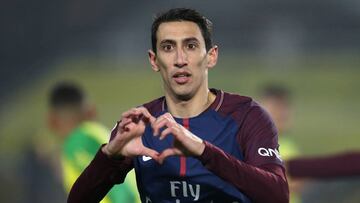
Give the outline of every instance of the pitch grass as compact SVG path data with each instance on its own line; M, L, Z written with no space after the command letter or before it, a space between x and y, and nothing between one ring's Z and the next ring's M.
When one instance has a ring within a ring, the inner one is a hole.
M214 69L209 71L209 78L210 87L220 88L226 91L238 93L258 98L258 91L261 86L269 82L282 83L292 91L294 112L293 128L288 133L300 147L303 154L321 154L360 148L360 116L360 74L359 63L348 64L331 62L327 60L314 60L310 62L304 62L276 67L254 60L246 60L230 59L228 63L219 62L218 66ZM92 101L96 103L100 121L110 128L112 127L123 111L141 104L153 98L161 96L162 90L160 75L153 73L147 63L135 64L119 64L106 62L96 63L84 60L78 60L58 65L57 69L35 80L29 85L14 93L7 101L7 109L0 116L1 125L0 132L0 146L1 152L10 153L21 153L22 149L30 144L55 146L58 142L46 128L46 98L49 88L57 81L64 80L73 80L83 85Z

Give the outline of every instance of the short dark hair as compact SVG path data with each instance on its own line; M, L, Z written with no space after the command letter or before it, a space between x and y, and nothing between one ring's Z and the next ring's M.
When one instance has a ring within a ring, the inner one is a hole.
M84 92L80 86L72 82L59 82L51 89L49 97L49 106L52 108L61 108L68 107L79 108L84 104L85 100L86 97Z
M279 99L285 101L289 101L291 98L291 94L289 89L285 86L279 83L271 83L264 85L261 91L261 97L264 98L274 98Z
M155 18L153 22L151 30L152 49L156 54L156 48L157 38L156 34L159 27L161 23L167 22L182 21L188 21L196 23L200 29L205 42L206 49L207 51L213 46L212 37L212 32L213 26L211 21L205 17L195 10L186 8L175 8L167 11L163 13L159 13Z

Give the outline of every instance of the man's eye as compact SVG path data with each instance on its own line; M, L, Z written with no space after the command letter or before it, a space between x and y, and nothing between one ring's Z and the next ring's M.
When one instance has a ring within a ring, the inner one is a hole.
M194 44L191 43L187 45L188 49L194 49L198 46L195 44Z
M169 51L173 49L173 46L171 45L163 45L162 48L164 51Z

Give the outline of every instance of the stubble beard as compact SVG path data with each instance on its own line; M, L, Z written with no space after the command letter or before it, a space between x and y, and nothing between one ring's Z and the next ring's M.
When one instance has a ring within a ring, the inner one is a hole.
M192 91L188 91L182 92L184 91L178 90L178 91L173 88L171 88L171 91L173 95L174 99L176 99L178 101L187 101L191 100L192 97L193 99L194 93L190 92ZM187 90L189 88L191 87L186 88L188 87L182 87L185 88Z

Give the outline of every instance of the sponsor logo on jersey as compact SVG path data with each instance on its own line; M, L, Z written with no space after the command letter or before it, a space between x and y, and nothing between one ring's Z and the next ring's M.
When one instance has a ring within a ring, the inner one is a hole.
M276 157L281 161L282 161L279 151L276 149L268 148L264 148L262 147L258 149L258 153L260 156L271 157L275 156Z
M151 160L152 158L148 156L143 155L142 158L143 161L145 162Z
M192 184L188 183L185 181L170 181L170 190L171 196L176 198L190 197L195 201L199 200L200 194L200 185L198 184ZM179 201L181 200L177 199L176 202L181 202Z

